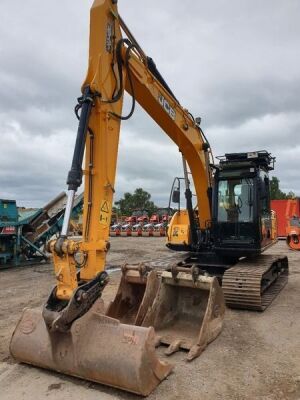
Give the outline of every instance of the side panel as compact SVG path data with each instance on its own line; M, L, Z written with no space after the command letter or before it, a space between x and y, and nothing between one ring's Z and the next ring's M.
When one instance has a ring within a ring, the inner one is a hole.
M300 199L295 199L293 200L272 200L271 203L271 209L275 211L277 216L278 224L278 237L286 237L286 231L287 219L293 216L294 215L300 216ZM289 206L289 202L293 201L294 203L293 207Z
M176 212L173 216L171 220L168 228L167 239L167 246L174 250L188 250L191 243L189 218L187 210L181 210Z

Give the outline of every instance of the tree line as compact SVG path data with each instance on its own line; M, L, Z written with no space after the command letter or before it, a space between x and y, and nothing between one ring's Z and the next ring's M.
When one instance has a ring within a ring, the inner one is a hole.
M293 191L289 191L288 193L283 192L280 188L280 180L275 176L274 175L270 181L270 196L271 200L275 200L292 199L296 197L295 193Z
M149 215L153 214L158 208L151 199L151 194L141 188L137 188L133 193L126 192L122 198L115 202L115 206L113 210L118 215L130 216L134 210L144 210L148 211Z

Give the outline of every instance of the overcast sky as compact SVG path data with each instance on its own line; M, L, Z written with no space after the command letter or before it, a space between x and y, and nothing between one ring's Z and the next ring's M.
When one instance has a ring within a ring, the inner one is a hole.
M275 175L280 178L282 189L300 194L299 168L300 164L300 0L201 0L195 1L163 0L119 0L120 13L147 54L152 57L181 104L195 115L202 117L202 126L216 155L237 151L270 150L277 159ZM41 206L61 191L66 189L65 182L70 165L77 127L73 108L86 72L88 52L89 11L92 1L57 0L53 1L29 0L0 0L0 7L0 186L0 198L16 199L19 205ZM155 201L163 207L167 204L170 187L174 176L181 175L181 161L176 147L139 106L132 119L122 125L116 189L116 198L140 186L151 192ZM131 104L126 100L125 108Z

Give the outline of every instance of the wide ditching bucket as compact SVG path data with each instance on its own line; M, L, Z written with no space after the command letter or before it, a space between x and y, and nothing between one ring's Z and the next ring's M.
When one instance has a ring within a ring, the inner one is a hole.
M163 344L169 345L165 353L169 355L181 349L189 350L186 360L191 360L199 356L206 346L218 336L222 329L225 310L225 304L222 290L219 285L217 278L194 274L193 268L176 267L170 272L166 271L162 273L161 278L160 287L152 306L148 311L143 321L142 326L150 326L154 327L156 335L156 345Z
M162 380L168 376L172 369L170 364L159 360L155 353L155 333L152 327L142 327L124 324L118 320L105 315L103 303L99 298L85 315L74 322L67 333L55 332L50 332L46 326L40 309L25 309L12 337L10 347L11 354L19 361L66 374L118 388L145 396L149 395Z

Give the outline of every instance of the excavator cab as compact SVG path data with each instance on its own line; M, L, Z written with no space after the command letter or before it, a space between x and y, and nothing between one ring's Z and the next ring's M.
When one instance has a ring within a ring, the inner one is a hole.
M215 168L215 183L213 191L212 234L214 242L214 248L217 253L224 256L228 255L238 258L243 256L258 255L275 241L273 218L270 206L269 183L269 171L274 169L274 163L275 159L267 151L258 151L247 153L232 153L219 158L221 162Z
M211 220L206 221L205 229L201 229L197 223L198 213L198 207L187 201L185 210L180 208L180 181L184 178L175 178L171 193L170 199L178 203L178 209L172 218L168 232L167 246L173 250L194 252L205 256L209 252L229 262L234 262L241 257L261 254L267 247L273 244L276 239L276 229L275 216L270 207L270 196L269 171L274 169L275 158L266 151L257 151L245 153L231 153L219 158L219 164L212 166L215 171L211 198L212 216Z

